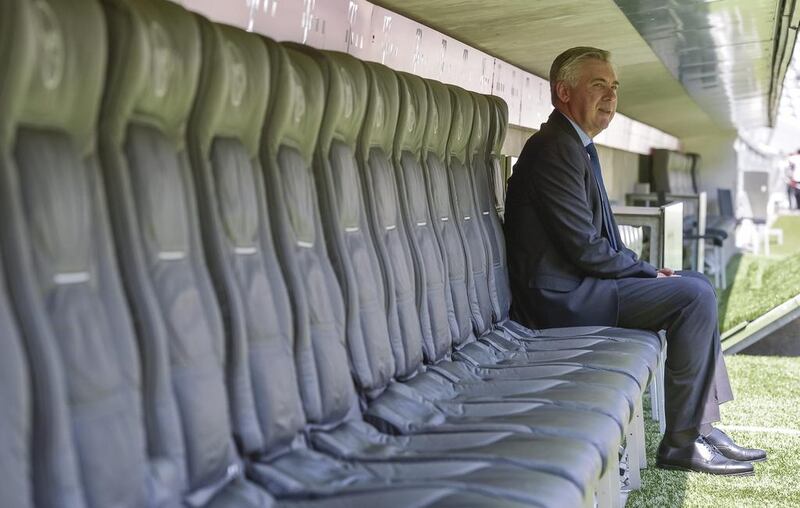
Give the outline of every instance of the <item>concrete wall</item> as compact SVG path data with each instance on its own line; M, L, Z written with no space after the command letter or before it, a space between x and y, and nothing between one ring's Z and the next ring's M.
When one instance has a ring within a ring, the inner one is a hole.
M603 146L599 146L598 151L604 180L611 204L625 204L625 194L633 191L634 184L639 180L639 175L640 155L635 153Z

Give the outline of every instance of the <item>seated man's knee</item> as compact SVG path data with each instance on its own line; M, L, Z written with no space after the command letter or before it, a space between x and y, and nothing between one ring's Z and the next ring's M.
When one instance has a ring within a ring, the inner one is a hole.
M718 303L715 291L712 285L707 283L705 280L698 278L694 278L693 281L694 291L696 295L696 305L700 305L707 309L707 312L716 316Z
M675 272L683 277L691 278L697 280L701 280L706 283L709 287L714 288L713 282L703 273L692 270L680 270L682 271Z
M697 300L702 303L717 306L716 294L712 285L708 283L705 278L689 276L684 276L679 283L681 293L688 302Z

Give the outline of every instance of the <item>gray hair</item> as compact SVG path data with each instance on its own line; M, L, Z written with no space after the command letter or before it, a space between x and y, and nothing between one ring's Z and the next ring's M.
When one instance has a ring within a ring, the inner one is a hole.
M580 46L568 49L557 56L554 60L550 68L549 77L551 93L551 102L555 105L557 99L556 86L559 81L565 81L572 87L576 86L578 82L578 71L581 63L590 59L594 59L610 63L611 59L611 52L597 48Z

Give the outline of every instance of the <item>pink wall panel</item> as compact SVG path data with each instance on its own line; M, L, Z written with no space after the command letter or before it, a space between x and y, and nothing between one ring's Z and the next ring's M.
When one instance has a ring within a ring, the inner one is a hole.
M509 113L509 123L516 125L521 125L521 105L522 87L524 80L523 71L501 60L495 59L492 88L492 94L500 97L504 99L508 105Z
M511 124L537 129L550 113L549 85L546 80L504 62L426 26L363 0L174 0L190 9L217 21L260 33L279 41L292 41L327 50L345 51L363 60L382 62L394 69L453 84L482 93L491 93L505 99L509 106L509 120ZM638 153L649 153L652 147L679 148L678 139L618 113L609 128L597 138L598 143Z
M374 44L372 37L372 16L375 6L369 2L362 0L350 0L348 3L347 13L348 31L347 42L348 40L347 52L360 59L364 60L368 60L367 55L371 50Z
M549 83L545 80L529 73L525 72L522 79L521 100L520 125L527 127L538 129L541 124L546 120L552 110L550 99Z
M258 0L228 0L223 7L217 0L192 0L175 2L183 4L188 8L207 17L213 21L238 27L247 28L254 11L258 9L261 2Z

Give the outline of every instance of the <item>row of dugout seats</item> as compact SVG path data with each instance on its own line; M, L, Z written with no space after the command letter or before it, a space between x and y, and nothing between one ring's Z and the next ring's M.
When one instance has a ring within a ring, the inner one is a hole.
M687 247L685 257L688 261L688 268L698 270L712 276L716 287L723 290L727 287L726 266L729 258L735 250L735 242L734 233L738 224L734 210L731 189L718 188L716 200L718 215L707 214L706 196L701 197L699 181L700 165L700 155L691 153L682 153L667 149L654 149L652 155L652 165L649 179L652 192L644 194L636 193L626 195L626 204L641 202L662 204L680 200L684 205L683 237ZM701 248L705 250L709 255L699 256L697 251ZM697 266L701 260L704 266Z
M530 330L509 319L510 300L501 227L491 195L489 173L499 159L508 116L503 101L360 61L348 55L275 42L255 34L213 23L163 0L1 0L0 9L0 254L3 270L0 279L0 491L7 507L318 507L618 506L621 472L635 478L642 458L641 396L654 371L662 344L651 332L598 327Z

